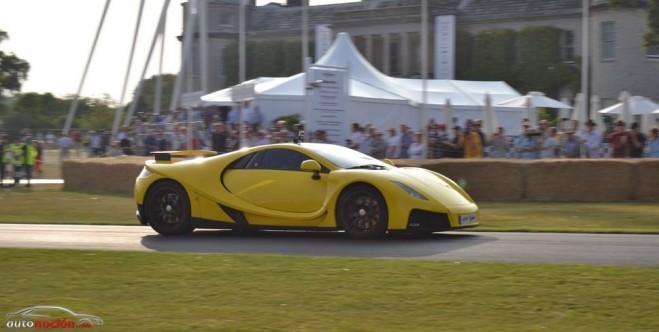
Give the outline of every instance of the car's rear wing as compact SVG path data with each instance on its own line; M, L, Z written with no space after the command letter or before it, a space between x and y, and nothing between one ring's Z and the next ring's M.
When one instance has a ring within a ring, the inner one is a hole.
M179 151L157 151L152 153L155 157L155 161L158 163L171 163L173 158L205 157L217 155L217 152L208 150L183 150Z

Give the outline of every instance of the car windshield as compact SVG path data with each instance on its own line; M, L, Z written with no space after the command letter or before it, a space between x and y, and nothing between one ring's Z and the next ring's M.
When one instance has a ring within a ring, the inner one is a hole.
M330 144L323 144L305 143L304 146L313 152L321 156L339 168L348 169L354 169L358 168L365 169L386 169L391 166L379 160L352 149L338 145Z

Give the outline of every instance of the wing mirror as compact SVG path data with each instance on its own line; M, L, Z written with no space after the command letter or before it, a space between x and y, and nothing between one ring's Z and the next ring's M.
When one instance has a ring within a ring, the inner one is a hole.
M391 166L394 166L395 168L395 165L394 163L391 159L387 158L386 158L382 161L385 163Z
M320 176L321 166L317 161L313 160L309 159L311 160L306 160L301 163L300 169L305 172L313 172L312 179L316 180L320 179Z

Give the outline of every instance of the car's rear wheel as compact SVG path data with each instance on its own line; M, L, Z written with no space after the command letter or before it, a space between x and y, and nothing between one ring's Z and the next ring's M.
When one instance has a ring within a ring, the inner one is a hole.
M337 205L337 209L336 213L338 226L346 232L349 236L357 238L373 238L382 236L386 233L388 224L388 214L386 202L380 192L371 186L363 184L359 184L349 188L342 194Z
M187 234L194 230L191 221L190 203L188 195L182 186L174 181L167 180L156 183L148 192L144 205L145 218L149 225L157 232L164 235L176 235Z

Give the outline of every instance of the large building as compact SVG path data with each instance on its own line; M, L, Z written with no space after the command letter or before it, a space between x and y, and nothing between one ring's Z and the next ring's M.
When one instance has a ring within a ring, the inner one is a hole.
M591 0L589 20L590 94L600 96L602 107L616 103L622 90L659 101L659 48L645 49L642 44L643 35L647 29L648 9L645 1L636 1L637 6L625 8L612 8L607 0ZM309 39L313 40L314 28L319 25L327 25L335 36L339 32L349 33L360 52L378 69L387 75L401 77L420 77L422 65L421 52L421 0L364 0L360 2L307 7ZM562 29L561 48L563 61L578 66L582 51L582 0L428 0L429 53L430 69L434 68L434 17L451 14L455 19L455 28L475 35L482 31L503 28L519 31L530 26L550 26ZM238 68L223 68L224 47L239 40L239 0L208 0L207 18L208 44L208 85L210 92L226 87L226 73ZM245 7L247 40L254 41L281 39L301 39L303 10L300 0L289 0L287 4L272 3L264 6L255 6L255 1L251 0ZM199 33L192 42L193 74L191 80L194 91L200 90L199 67ZM562 97L574 98L574 91L565 91ZM195 32L200 31L195 24Z

